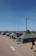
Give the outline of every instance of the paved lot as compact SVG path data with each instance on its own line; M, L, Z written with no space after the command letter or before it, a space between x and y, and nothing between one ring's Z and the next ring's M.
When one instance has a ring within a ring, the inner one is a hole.
M20 45L16 44L16 41L12 39L9 39L9 37L1 35L0 36L0 56L36 56L36 52L32 52L34 51L30 49L31 47L31 43L23 44L18 44ZM36 48L35 47L35 49L36 49Z

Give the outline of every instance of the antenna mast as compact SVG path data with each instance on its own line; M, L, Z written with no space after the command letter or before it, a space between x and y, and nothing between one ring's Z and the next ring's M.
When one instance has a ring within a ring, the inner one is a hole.
M26 18L26 32L27 30L27 16Z

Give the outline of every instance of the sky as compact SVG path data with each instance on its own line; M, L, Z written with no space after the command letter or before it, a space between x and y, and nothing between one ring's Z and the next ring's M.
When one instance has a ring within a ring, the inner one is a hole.
M34 31L35 30L36 32L36 0L0 0L0 30L6 31L4 30L13 31L25 31L26 29L26 16L27 18L27 28Z

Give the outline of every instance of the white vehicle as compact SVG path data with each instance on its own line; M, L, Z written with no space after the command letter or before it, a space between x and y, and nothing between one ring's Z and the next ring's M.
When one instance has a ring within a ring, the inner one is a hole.
M11 33L10 36L10 38L16 39L17 37L18 36L14 33Z
M6 33L7 36L11 35L9 34L11 33Z
M5 32L1 32L2 35L5 35Z

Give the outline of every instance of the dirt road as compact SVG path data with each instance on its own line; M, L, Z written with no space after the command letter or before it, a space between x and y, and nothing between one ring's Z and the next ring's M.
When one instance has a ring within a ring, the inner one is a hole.
M24 44L25 45L21 44L17 45L15 40L11 39L10 39L6 36L0 35L0 56L36 56L36 53L34 53L33 55L32 50L30 50L29 46L28 46ZM28 48L27 49L27 47L28 47Z

